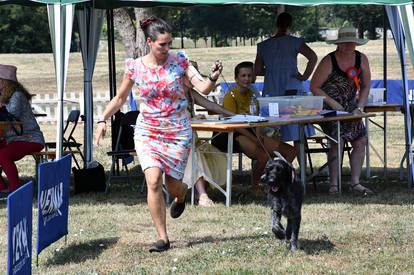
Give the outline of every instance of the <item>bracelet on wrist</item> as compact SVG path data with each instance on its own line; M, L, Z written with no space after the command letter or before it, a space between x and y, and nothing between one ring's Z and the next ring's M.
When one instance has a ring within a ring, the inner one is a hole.
M208 78L211 82L215 82L219 79L218 78L216 79L212 78L211 73L210 75L209 73Z
M100 120L96 122L98 123L96 124L104 123L106 126L106 121L104 120Z

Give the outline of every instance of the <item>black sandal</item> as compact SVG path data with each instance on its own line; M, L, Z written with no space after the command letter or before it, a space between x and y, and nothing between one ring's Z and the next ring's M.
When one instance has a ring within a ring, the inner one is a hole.
M180 217L183 212L184 212L185 208L185 201L181 202L176 202L178 201L174 200L171 205L170 208L170 216L175 219L176 218Z
M159 240L153 244L152 245L149 249L149 251L150 253L155 252L162 252L167 250L170 249L170 243L169 241L165 242L164 240Z
M353 193L358 194L363 196L367 196L375 194L374 193L374 192L368 188L364 186L359 183L352 185L350 185L350 191Z
M329 191L328 189L328 194L332 196L339 195L339 189L337 185L333 186L330 186Z

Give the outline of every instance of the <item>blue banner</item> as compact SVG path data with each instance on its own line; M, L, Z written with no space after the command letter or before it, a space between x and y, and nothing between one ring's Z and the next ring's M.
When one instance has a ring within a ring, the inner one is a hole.
M387 103L392 104L403 104L403 85L401 80L393 80L387 79ZM409 101L412 102L414 101L414 80L408 80L408 83ZM231 87L236 85L233 81L228 83L220 83L220 86L223 92L223 97L225 92ZM383 80L371 80L371 88L380 88L384 87L383 84ZM252 84L256 90L261 91L263 90L263 83L259 82L255 82L257 83ZM310 81L308 80L303 82L303 87L305 91L309 91Z
M8 263L7 274L31 274L32 268L31 269L32 257L32 215L33 193L33 183L30 181L9 195L7 199L8 217Z
M58 160L51 162L47 162L39 165L38 194L38 226L37 249L37 256L45 248L62 237L68 234L68 219L69 197L69 192L71 168L71 155L68 155Z

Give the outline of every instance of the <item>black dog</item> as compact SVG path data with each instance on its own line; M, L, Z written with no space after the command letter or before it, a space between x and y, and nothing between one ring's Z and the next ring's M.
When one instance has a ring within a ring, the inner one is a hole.
M290 250L294 252L298 249L298 239L301 220L301 211L303 196L303 187L299 180L296 178L293 166L282 157L272 160L268 160L264 173L261 178L262 182L268 184L270 188L268 196L271 202L272 231L276 238L290 240ZM287 227L285 231L281 223L281 217L283 214L287 219Z

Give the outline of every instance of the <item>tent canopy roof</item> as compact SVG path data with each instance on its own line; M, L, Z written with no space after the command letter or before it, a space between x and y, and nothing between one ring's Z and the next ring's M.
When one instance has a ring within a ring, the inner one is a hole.
M259 5L264 4L268 5L271 4L280 4L304 6L307 5L320 5L339 4L382 5L402 5L411 4L412 0L155 0L157 1L149 0L0 0L0 5L9 4L29 5L48 4L74 4L83 2L87 3L91 3L97 8L113 8L125 6L145 7L160 6L177 6L200 5L226 5L249 4L255 4Z

